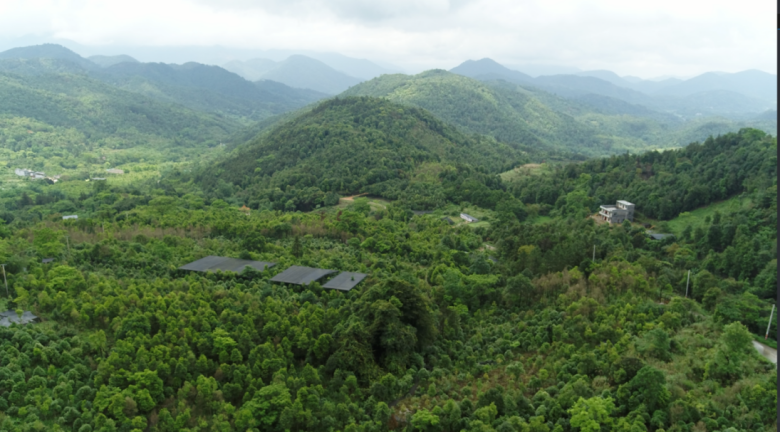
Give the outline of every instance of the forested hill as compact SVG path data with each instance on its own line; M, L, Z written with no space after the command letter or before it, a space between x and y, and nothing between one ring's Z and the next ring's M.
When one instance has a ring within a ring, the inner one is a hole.
M102 67L59 45L47 45L18 48L0 53L0 71L25 76L33 75L72 74L90 76L112 86L167 102L179 104L195 110L216 113L240 120L256 121L302 107L323 98L328 95L312 90L293 88L277 82L263 81L254 83L222 68L192 62L181 65L158 63L143 63L135 61L101 61L112 58L98 59Z
M331 205L337 201L339 195L349 195L367 192L396 200L402 195L416 204L426 207L442 204L446 198L442 178L463 178L464 172L483 178L470 192L476 194L484 189L485 182L499 185L497 172L529 159L519 146L501 143L487 137L467 136L442 122L424 110L402 106L385 100L365 97L328 100L313 110L279 126L269 134L241 148L235 156L200 172L195 181L211 194L221 197L234 196L255 208L271 203L274 208L290 210L309 210L321 204ZM482 198L488 200L488 192Z
M571 164L551 175L519 177L510 184L509 189L524 202L551 205L566 215L583 214L596 210L598 204L611 203L623 199L637 204L637 210L649 218L672 219L680 213L743 193L756 193L764 197L758 201L771 201L776 194L777 170L777 138L755 129L743 129L738 132L707 139L704 143L693 143L682 149L661 152L653 151L638 155L622 155ZM590 204L583 207L583 197L592 197Z
M360 84L344 92L344 97L361 95L387 98L395 102L424 108L444 120L469 131L493 136L501 141L540 147L550 147L583 154L597 155L610 152L602 145L607 141L598 139L596 129L579 122L570 116L553 110L519 87L497 89L474 79L440 70L432 70L413 76L399 74L382 76Z
M50 74L27 76L0 73L0 115L31 118L54 126L73 128L85 133L90 142L111 136L112 140L130 137L140 140L143 135L148 139L164 138L169 139L181 138L180 144L219 140L240 126L236 122L208 114L195 112L180 106L159 102L153 99L118 89L83 75L56 75ZM140 142L124 145L140 144Z

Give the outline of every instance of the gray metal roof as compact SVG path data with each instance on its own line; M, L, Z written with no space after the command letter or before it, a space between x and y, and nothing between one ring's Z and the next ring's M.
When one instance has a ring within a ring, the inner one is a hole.
M322 269L299 266L292 266L269 280L271 281L301 285L309 284L310 282L318 280L329 274L335 273L335 270Z
M218 270L225 271L229 271L239 273L246 267L250 267L259 271L263 271L267 268L273 267L276 263L258 261L246 260L226 257L208 256L203 258L179 267L182 270L187 270L205 272L209 271L214 272Z
M365 278L367 274L351 272L341 272L341 273L323 285L323 288L334 289L345 291L349 291L353 288Z
M39 317L37 317L29 311L24 311L22 315L21 320L18 315L15 311L10 310L5 312L0 313L0 326L9 327L12 323L21 324L27 324L32 322Z
M663 240L664 238L671 237L675 237L671 234L662 234L650 233L649 235L652 239L657 240Z
M54 258L44 258L46 259L42 259L42 263L50 263L54 261Z

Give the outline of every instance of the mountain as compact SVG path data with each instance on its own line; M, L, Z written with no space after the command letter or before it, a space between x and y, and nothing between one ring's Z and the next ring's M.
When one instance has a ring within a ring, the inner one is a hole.
M266 81L255 83L248 81L233 73L221 68L192 62L181 65L158 63L141 63L128 56L98 56L96 60L102 68L65 48L51 45L40 48L10 50L1 55L6 59L0 59L0 71L23 75L57 74L61 73L89 75L113 86L167 102L180 104L192 109L220 114L243 120L257 121L268 117L299 108L327 96L316 91L292 88L283 84ZM59 56L53 57L33 58L34 55ZM18 58L22 54L29 58ZM92 65L85 69L84 64Z
M102 67L106 67L125 62L140 63L136 59L130 56L126 55L115 55L111 56L101 55L88 56L88 60Z
M586 154L604 154L594 129L579 123L569 116L555 111L542 103L529 92L516 86L494 87L480 81L441 70L432 70L414 76L400 75L386 75L360 84L343 93L342 96L364 96L383 97L395 102L424 108L445 121L461 127L466 131L494 136L498 140L538 150L556 149Z
M755 120L772 120L776 121L777 119L777 110L775 109L771 109L766 111L755 117Z
M89 70L97 67L96 64L84 58L72 51L60 45L54 44L43 44L39 45L13 48L0 53L0 60L5 59L57 59L71 62L80 67Z
M163 103L136 93L127 92L86 76L72 75L54 75L22 76L0 73L0 114L34 119L55 126L68 127L87 132L92 140L114 137L120 138L132 135L150 135L172 139L186 135L188 139L197 142L219 139L238 129L238 123L197 112L175 105Z
M506 67L512 70L519 71L530 76L535 77L546 75L575 74L582 72L580 68L573 67L554 65L528 64L506 64Z
M681 96L669 96L660 94L656 95L647 105L657 109L676 113L686 118L690 118L698 116L726 116L731 118L740 119L754 116L769 109L776 108L776 104L763 99L751 97L734 91L724 90L708 90Z
M450 70L450 72L461 75L482 80L495 79L501 79L520 84L530 84L535 80L530 76L518 71L512 70L488 58L475 61L469 60Z
M255 81L263 79L263 75L278 65L278 63L272 60L259 58L245 61L235 60L228 62L222 66L224 69L237 74L250 81Z
M611 83L617 86L632 89L643 93L650 94L661 89L672 86L683 81L673 78L656 81L646 80L636 77L627 76L621 77L612 71L604 70L593 70L591 71L586 71L575 74L579 76L588 76L600 79Z
M198 63L187 63L183 65L171 65L159 63L120 63L103 69L99 72L94 74L103 80L121 88L187 106L197 110L219 113L234 117L258 120L277 114L299 108L327 96L311 90L295 89L280 83L264 82L252 83L231 72L216 66L203 65Z
M484 59L477 61L468 60L450 71L484 81L500 79L525 86L533 86L566 98L577 99L585 103L596 100L598 109L603 101L594 95L618 100L686 118L697 115L713 115L728 116L736 120L744 119L744 114L755 114L776 106L776 75L753 70L734 74L720 73L707 73L684 81L676 78L668 78L660 81L623 78L610 71L603 70L585 71L572 75L556 75L532 77L505 67L490 59Z
M301 55L293 55L278 64L273 68L262 75L262 78L279 82L295 88L309 89L328 94L337 94L358 83L362 80L338 71L320 61Z
M489 138L465 135L421 109L396 104L387 100L365 97L334 98L323 102L314 109L276 127L270 132L239 148L233 156L197 174L194 179L211 195L234 187L239 198L253 203L251 207L270 202L274 208L310 210L318 203L333 199L334 194L348 195L366 192L395 199L401 191L421 186L410 184L412 177L427 178L431 189L420 189L416 194L435 200L435 196L442 193L439 174L459 166L469 166L490 173L496 173L528 158L517 146L503 144Z
M79 74L84 75L88 73L88 70L73 61L59 58L8 58L4 59L0 59L0 72L5 72L20 75L62 74Z
M615 73L611 71L605 70L593 70L589 71L585 71L576 73L571 75L586 76L595 77L619 86L626 86L630 84L630 81L626 80Z
M306 56L313 58L322 62L334 69L356 78L363 80L371 79L386 74L398 73L400 70L397 66L389 65L386 67L365 59L359 59L346 56L336 53L305 53Z
M747 96L772 102L777 102L777 75L771 74L757 70L748 70L736 73L721 73L709 72L684 81L672 86L666 87L656 92L655 94L675 96L686 96L704 91L723 90L739 93Z

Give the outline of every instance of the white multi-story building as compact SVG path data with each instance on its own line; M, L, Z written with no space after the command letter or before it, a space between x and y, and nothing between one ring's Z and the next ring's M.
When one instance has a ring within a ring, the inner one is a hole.
M600 207L599 216L605 221L612 223L621 223L625 220L633 221L635 205L627 201L622 200L618 200L615 206L611 205L601 205Z

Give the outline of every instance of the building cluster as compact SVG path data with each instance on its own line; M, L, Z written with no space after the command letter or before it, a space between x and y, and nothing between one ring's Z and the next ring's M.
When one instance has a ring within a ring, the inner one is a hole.
M621 223L626 220L633 221L634 217L635 204L622 200L618 200L615 205L601 205L598 215L604 221L611 223Z
M242 272L247 266L258 271L263 271L276 265L276 263L215 256L208 256L179 267L180 270L204 272L228 271L238 273ZM312 282L317 281L337 272L336 270L313 268L302 266L291 266L284 271L274 276L270 281L297 285L307 285ZM321 288L349 291L369 275L363 273L349 272L343 271L323 284Z
M47 179L53 182L57 182L60 177L59 175L49 177L43 172L31 171L33 170L16 168L14 173L18 176L28 178L32 180L36 180Z

